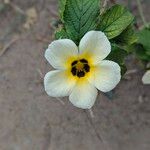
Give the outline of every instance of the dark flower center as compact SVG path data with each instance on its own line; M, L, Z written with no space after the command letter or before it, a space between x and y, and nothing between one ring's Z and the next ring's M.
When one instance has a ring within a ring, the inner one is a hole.
M90 67L87 60L85 59L79 59L81 60L76 60L72 62L71 67L71 71L73 76L76 76L80 78L86 76L84 75L90 71Z

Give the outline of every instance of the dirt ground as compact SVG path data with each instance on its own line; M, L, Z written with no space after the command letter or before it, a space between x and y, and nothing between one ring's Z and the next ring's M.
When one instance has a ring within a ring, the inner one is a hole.
M93 110L94 114L94 118L92 118L88 112L74 107L69 103L67 98L63 98L65 105L64 105L54 98L48 97L45 92L43 86L43 75L53 68L46 62L44 55L45 49L53 38L53 29L52 24L57 17L57 0L13 0L11 6L0 12L0 46L9 47L0 57L0 150L150 150L150 86L144 86L141 81L141 79L143 72L140 65L133 56L127 57L128 70L136 70L135 73L126 76L126 80L122 80L116 89L113 100L110 100L100 92ZM27 30L23 28L24 21L25 21L23 13L30 7L34 7L37 11L37 21L31 28ZM18 38L15 42L10 43L16 34ZM18 6L21 10L19 10L14 6ZM0 5L3 2L0 0Z

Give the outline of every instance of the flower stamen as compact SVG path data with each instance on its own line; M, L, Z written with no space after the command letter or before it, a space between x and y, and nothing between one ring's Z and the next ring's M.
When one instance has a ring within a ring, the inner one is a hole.
M90 66L88 65L88 61L85 59L79 59L81 60L76 60L72 62L71 67L72 65L71 71L73 76L76 76L80 78L86 76L84 75L90 71Z

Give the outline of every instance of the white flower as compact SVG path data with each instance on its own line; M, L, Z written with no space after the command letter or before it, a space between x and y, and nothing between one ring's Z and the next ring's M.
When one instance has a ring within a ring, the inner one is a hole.
M142 80L143 84L150 84L150 70L149 70L143 75Z
M102 60L107 57L111 50L111 45L104 33L97 31L89 31L81 40L79 45L79 49L74 42L68 39L63 39L57 40L51 43L45 53L45 56L48 61L56 70L48 72L45 76L44 81L45 90L49 96L56 97L60 97L69 96L69 101L75 106L84 109L89 109L93 106L96 99L98 93L97 89L103 92L108 92L115 88L121 79L120 68L118 64L112 61L106 60Z

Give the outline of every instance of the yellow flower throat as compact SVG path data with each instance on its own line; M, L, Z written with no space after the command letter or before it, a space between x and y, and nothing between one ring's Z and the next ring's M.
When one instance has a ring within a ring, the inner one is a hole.
M90 67L87 60L85 59L79 59L81 60L76 60L72 62L71 67L71 71L73 76L76 76L80 78L85 76L86 73L90 72Z

